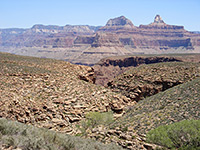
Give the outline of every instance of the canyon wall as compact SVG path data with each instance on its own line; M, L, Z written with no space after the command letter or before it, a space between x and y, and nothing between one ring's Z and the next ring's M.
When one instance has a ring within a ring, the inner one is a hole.
M185 30L183 26L169 25L165 23L159 15L154 18L154 22L147 25L134 26L134 25L130 20L123 16L108 20L105 26L101 27L99 26L77 25L56 26L52 25L35 25L31 28L27 29L0 29L0 51L9 52L24 55L62 59L73 63L80 64L93 65L103 58L113 56L136 54L174 53L200 53L200 34L197 32L190 32Z

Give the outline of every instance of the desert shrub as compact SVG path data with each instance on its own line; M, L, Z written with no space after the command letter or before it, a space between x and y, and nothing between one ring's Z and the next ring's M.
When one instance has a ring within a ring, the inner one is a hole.
M179 122L169 125L167 125L161 126L148 132L147 137L147 142L148 142L154 143L168 148L174 149L172 148L184 149L200 149L200 120L186 120Z
M46 129L33 127L34 126L29 126L19 123L12 121L8 121L5 119L0 119L0 135L1 133L0 140L0 145L1 143L3 144L7 147L13 146L14 147L19 147L23 149L24 150L33 150L40 149L49 150L54 149L67 150L71 149L75 146L74 145L73 141L70 141L69 137L66 135L60 134L53 131L50 131Z
M74 137L69 135L53 131L43 128L39 128L29 125L27 125L20 123L0 118L0 148L3 144L5 146L4 147L9 149L12 145L12 148L19 148L25 150L73 150L77 149L82 150L88 150L101 149L110 150L108 149L116 150L123 149L118 146L114 144L108 144L106 145L99 142L87 139L83 139L78 137Z
M106 112L102 113L98 112L90 112L86 114L86 120L91 127L94 127L101 124L108 124L113 122L113 116L112 112Z
M81 121L81 126L79 126L77 127L81 130L82 134L80 135L86 135L86 131L87 129L91 129L100 125L107 125L113 122L114 121L113 114L112 112L102 112L104 113L96 112L90 112L86 114L85 118L86 119Z

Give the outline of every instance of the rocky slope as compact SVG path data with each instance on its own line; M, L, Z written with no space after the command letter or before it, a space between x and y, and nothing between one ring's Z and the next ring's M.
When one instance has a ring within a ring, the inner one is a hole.
M4 53L0 53L0 117L8 118L14 120L24 123L55 130L71 134L77 134L78 130L75 125L84 118L85 113L93 111L105 112L111 110L116 111L120 108L123 112L123 107L130 105L134 105L131 100L120 94L114 94L111 90L92 84L94 81L94 73L91 67L73 65L67 62L48 59L43 59L31 57L23 57Z
M155 146L145 143L145 133L149 130L162 124L166 124L180 120L193 118L195 119L199 117L199 102L199 79L200 67L199 63L171 62L146 65L141 65L131 69L120 76L112 83L114 92L101 86L95 85L95 77L93 67L74 65L67 62L50 59L45 59L30 57L19 56L6 53L0 53L0 117L18 121L23 123L45 128L66 133L73 135L80 135L107 143L113 142L125 148L132 149L147 149ZM90 112L107 112L112 110L115 122L109 125L103 124L86 130L84 135L80 127L84 125L84 121L87 119L86 114ZM164 91L136 103L137 98L142 98L160 91ZM126 87L129 93L120 91L120 87ZM168 57L160 57L162 61ZM166 90L169 86L174 88ZM143 64L145 59L140 59ZM174 85L185 83L179 86ZM133 99L132 95L136 96Z
M140 102L129 110L126 115L123 116L123 119L120 119L113 124L114 126L118 124L124 127L132 126L134 130L135 130L139 133L145 133L151 129L157 127L162 124L170 124L174 122L177 122L181 120L190 119L199 119L199 100L200 96L198 91L199 91L200 86L199 82L200 80L198 77L197 79L187 82L183 84L167 90L148 98Z
M144 99L140 101L134 106L129 108L123 116L119 118L113 123L108 126L102 126L94 128L92 131L88 131L89 135L87 135L91 138L100 140L104 142L113 142L117 143L123 147L129 149L133 150L138 149L156 149L160 146L151 144L145 142L146 138L146 133L151 130L161 125L165 125L175 123L173 122L178 122L182 120L199 119L200 113L199 109L200 105L199 100L200 100L200 96L198 91L200 90L200 79L199 77L193 80L171 88L163 92L161 92L155 95Z
M111 19L103 27L99 27L83 25L77 25L55 26L51 25L47 26L41 25L35 25L29 29L0 29L0 50L7 52L23 55L53 58L66 60L73 63L90 65L94 64L104 57L112 56L127 55L138 53L187 53L200 52L200 34L192 32L186 31L183 26L167 25L162 19L158 14L155 18L153 23L146 25L134 26L130 20L123 16Z
M138 67L129 69L129 70L114 78L114 80L109 82L108 87L113 91L119 93L121 93L127 97L135 101L138 101L145 98L156 94L160 92L188 81L200 76L200 64L198 63L188 63L178 62L170 63L166 62L168 63L162 63L147 65L141 65Z
M128 70L133 67L136 67L142 64L149 64L163 62L170 62L174 61L179 62L194 62L199 63L200 61L200 54L167 54L157 55L153 54L155 55L143 55L123 56L119 56L109 57L102 59L96 64L93 66L96 77L95 83L99 85L107 86L107 83L111 80L112 80L117 76Z
M38 127L42 127L56 131L58 131L73 135L80 134L81 132L77 126L85 117L85 114L89 112L102 112L113 111L115 116L117 117L118 113L123 113L126 107L136 105L130 99L120 94L113 93L111 90L92 84L95 79L94 73L91 67L74 65L67 62L50 59L45 59L30 57L19 56L6 53L0 53L0 118L5 118L17 121L26 124L30 124ZM136 142L135 145L141 145L140 142ZM0 146L4 147L0 141Z

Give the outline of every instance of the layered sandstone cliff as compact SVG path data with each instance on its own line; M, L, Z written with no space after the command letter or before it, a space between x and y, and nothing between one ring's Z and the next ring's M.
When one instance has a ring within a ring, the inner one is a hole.
M61 26L49 25L45 26L45 25L38 24L31 27L33 28L27 29L1 29L0 32L0 36L2 40L2 42L0 46L5 46L10 47L8 46L19 47L44 47L48 48L59 47L73 47L75 38L79 35L92 35L99 27L90 26L86 25L71 25Z
M163 21L159 15L156 15L154 22L147 25L134 26L134 25L130 20L123 16L108 20L105 26L99 27L84 25L77 25L55 26L51 25L47 26L41 25L35 25L29 29L0 29L0 48L7 52L18 54L61 59L74 63L92 65L99 61L101 58L112 56L127 55L139 53L149 54L154 53L200 53L200 34L192 32L186 31L183 26L169 25Z
M192 43L192 39L189 37L194 36L193 34L186 31L183 26L181 26L169 25L164 22L159 15L157 15L154 20L154 22L148 25L140 25L139 27L129 26L129 28L126 27L127 25L122 26L122 24L119 29L116 25L110 27L107 22L106 26L99 29L98 32L114 32L116 37L118 37L119 41L125 46L129 45L127 46L142 48L166 49L172 48L183 47L187 49L193 49L193 47L197 43ZM115 18L119 20L121 19L119 18Z

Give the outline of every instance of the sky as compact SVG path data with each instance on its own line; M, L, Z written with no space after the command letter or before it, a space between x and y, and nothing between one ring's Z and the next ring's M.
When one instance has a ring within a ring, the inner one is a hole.
M193 31L200 31L200 0L0 0L0 28L30 28L35 24L54 25L58 25L63 26L67 24L76 25L90 25L101 26L105 25L108 20L112 18L118 17L123 15L132 21L134 25L138 26L141 24L146 25L152 22L155 16L159 14L165 22L165 23L173 25L183 25L186 30Z

